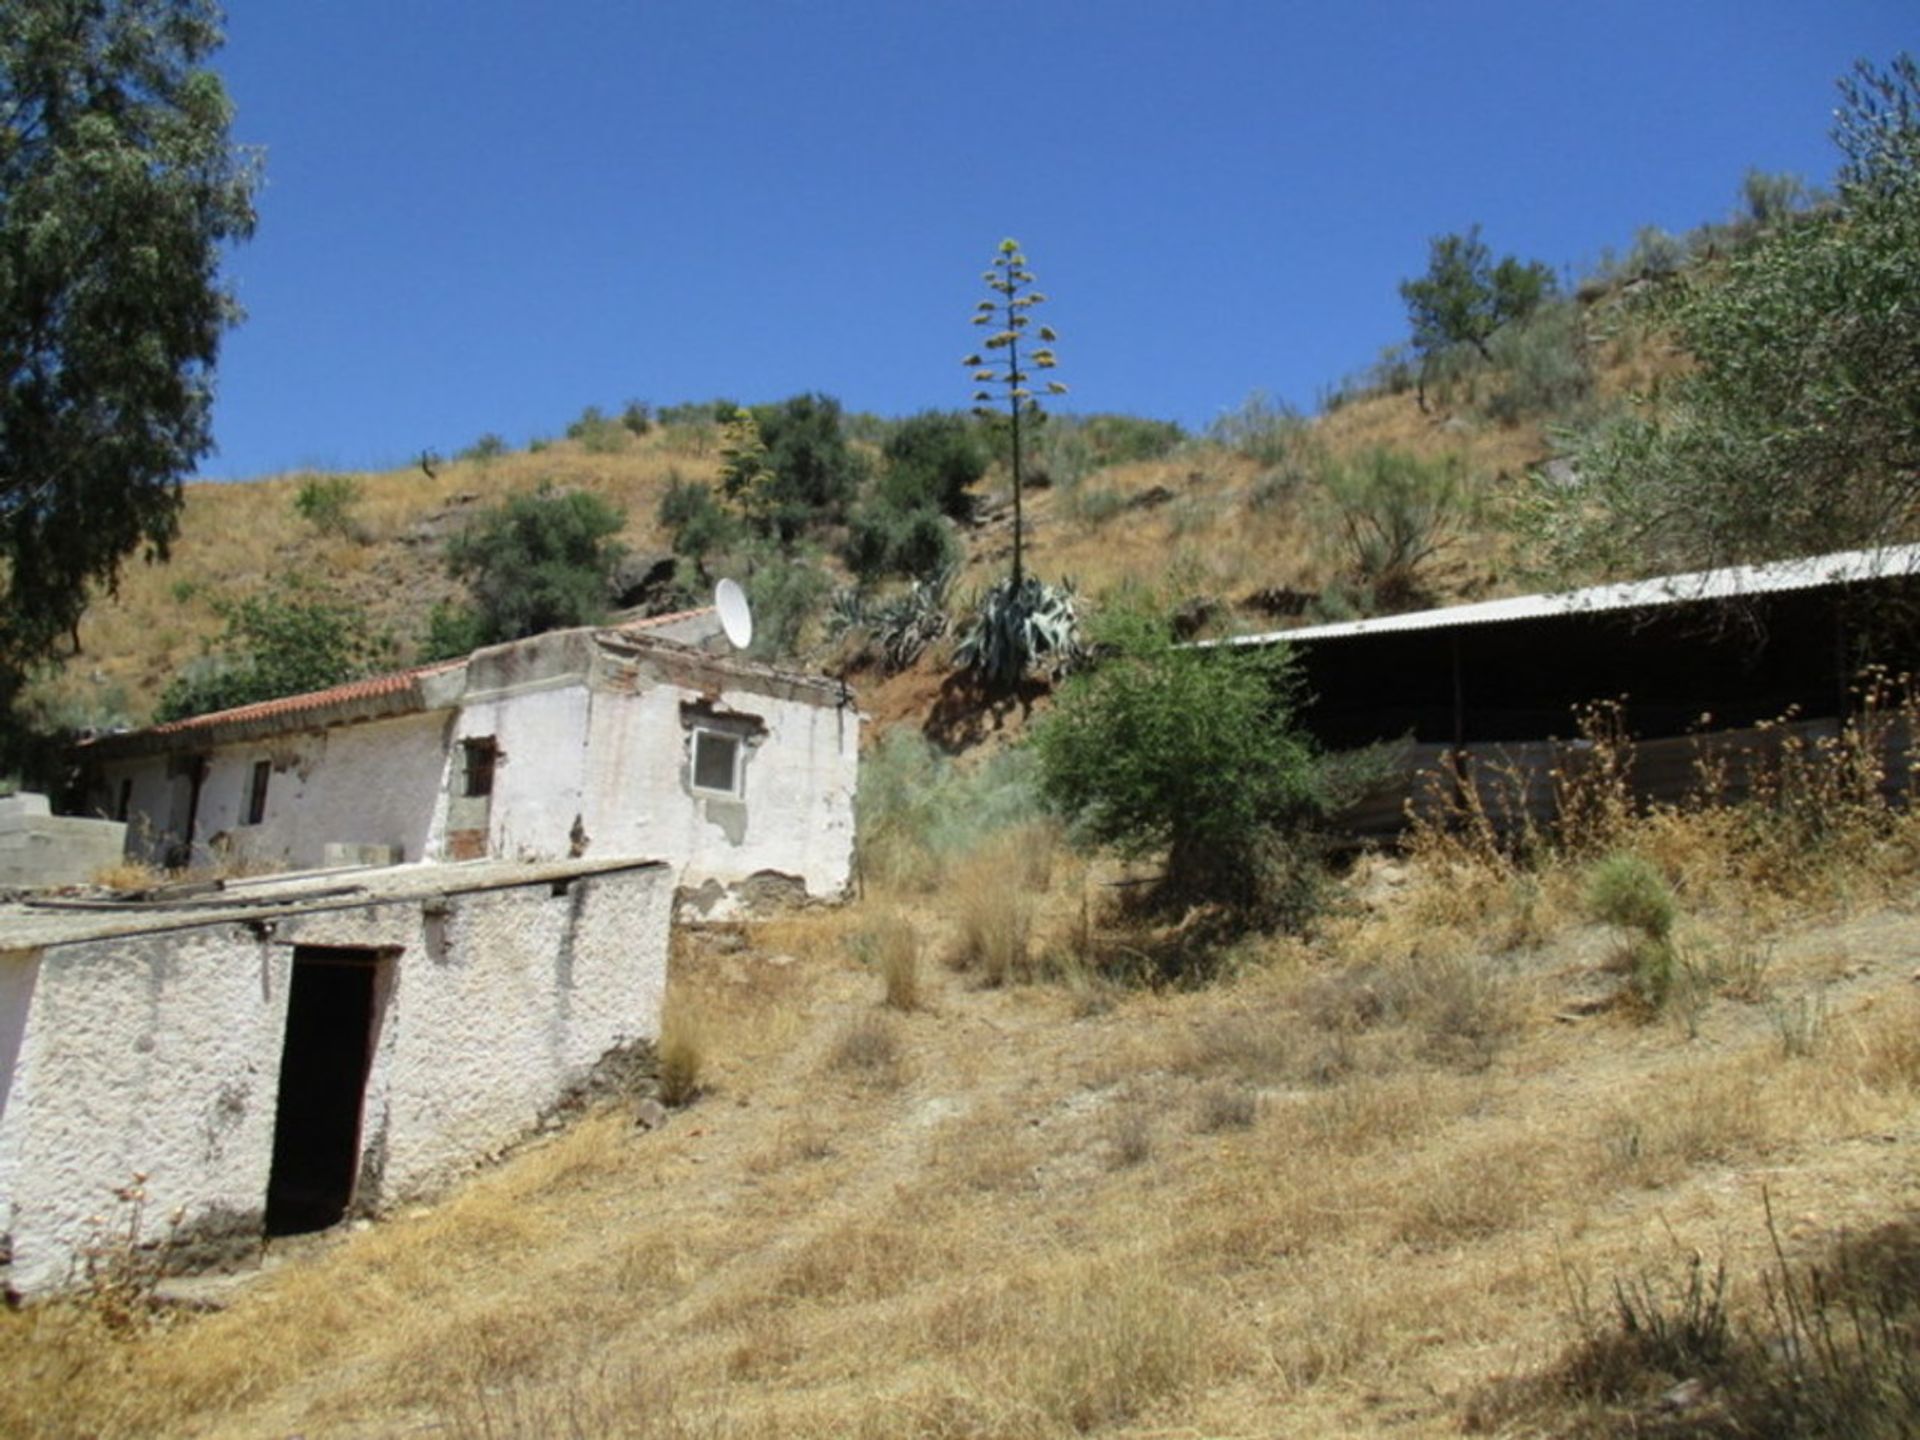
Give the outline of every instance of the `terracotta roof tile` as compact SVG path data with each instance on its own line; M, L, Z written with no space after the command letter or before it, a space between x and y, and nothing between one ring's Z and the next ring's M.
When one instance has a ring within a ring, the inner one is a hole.
M340 703L406 692L418 679L452 670L466 663L465 656L353 681L322 690L268 700L146 727L146 734L169 734L218 725L255 721L323 709Z

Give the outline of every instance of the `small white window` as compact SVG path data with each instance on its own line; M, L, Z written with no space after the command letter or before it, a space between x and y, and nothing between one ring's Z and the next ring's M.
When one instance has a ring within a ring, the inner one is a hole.
M692 783L695 791L738 798L741 792L741 740L739 736L715 730L695 728L693 732L693 766Z

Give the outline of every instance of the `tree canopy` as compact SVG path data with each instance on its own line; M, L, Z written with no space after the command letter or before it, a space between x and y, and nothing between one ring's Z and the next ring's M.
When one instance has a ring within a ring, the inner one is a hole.
M1624 573L1763 560L1909 538L1920 532L1920 165L1920 73L1904 55L1886 72L1862 64L1846 82L1835 132L1844 157L1837 205L1782 219L1731 256L1686 270L1650 303L1696 363L1652 400L1595 426L1572 444L1576 483L1543 487L1534 516L1550 565L1565 574Z
M219 601L214 608L226 624L222 640L212 653L178 673L162 694L153 719L163 722L330 687L374 672L393 661L392 642L372 631L363 612L348 603L305 593L297 587L283 586L234 601Z
M1465 233L1437 236L1430 241L1428 270L1422 277L1402 282L1399 288L1409 314L1413 346L1421 358L1424 371L1440 353L1457 345L1469 345L1485 359L1491 358L1487 342L1499 327L1530 315L1555 289L1552 272L1541 262L1523 262L1510 254L1496 263L1476 224Z
M229 142L230 104L220 80L203 63L222 41L218 8L207 0L15 0L0 8L0 578L0 687L77 625L91 585L114 585L124 557L142 547L162 556L177 530L181 479L211 447L212 378L220 337L239 312L217 275L221 248L253 233L255 163Z
M480 645L505 642L555 629L596 623L606 614L608 579L625 550L616 538L625 523L621 510L590 492L557 492L544 485L538 492L518 494L482 514L447 546L449 573L467 582L474 604L464 629L439 616L429 650L448 654L447 644L458 631L458 652Z

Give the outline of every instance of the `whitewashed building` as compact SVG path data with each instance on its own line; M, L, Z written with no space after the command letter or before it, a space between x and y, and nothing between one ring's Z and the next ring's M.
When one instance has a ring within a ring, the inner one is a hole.
M129 855L157 864L253 869L311 868L335 863L634 857L664 860L687 890L710 903L741 883L772 877L817 897L841 894L851 875L860 716L845 685L711 651L718 626L709 610L615 628L562 630L382 677L97 739L81 748L93 812L127 823Z
M131 1219L113 1193L144 1176L144 1240L163 1240L177 1212L172 1261L185 1267L257 1256L265 1236L311 1231L436 1190L582 1094L630 1079L659 1031L675 879L667 866L641 862L572 860L542 864L484 861L225 882L131 903L46 899L0 907L0 1283L16 1294L44 1293L73 1279L88 1250Z

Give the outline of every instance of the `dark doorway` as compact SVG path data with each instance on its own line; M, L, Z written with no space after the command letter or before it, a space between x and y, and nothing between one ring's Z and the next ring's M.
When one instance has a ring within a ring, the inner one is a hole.
M358 1167L363 1103L373 1039L381 954L375 950L300 946L294 950L264 1228L269 1236L304 1233L329 1227L341 1221L352 1199Z

